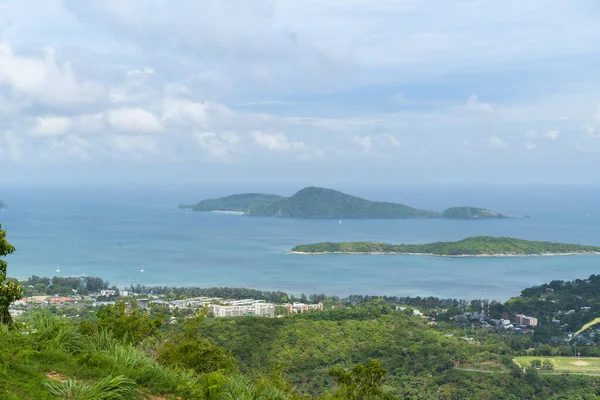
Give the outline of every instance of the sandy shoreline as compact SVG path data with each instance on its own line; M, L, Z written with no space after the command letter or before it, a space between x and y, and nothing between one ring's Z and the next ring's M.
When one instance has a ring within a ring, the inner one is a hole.
M441 257L464 258L483 258L498 257L496 258L505 257L537 257L560 256L589 255L600 255L600 252L582 252L560 253L523 254L492 254L466 255L442 255L430 253L417 253L395 252L314 252L301 252L288 250L287 253L302 255L324 255L328 254L347 255L398 255L421 256Z

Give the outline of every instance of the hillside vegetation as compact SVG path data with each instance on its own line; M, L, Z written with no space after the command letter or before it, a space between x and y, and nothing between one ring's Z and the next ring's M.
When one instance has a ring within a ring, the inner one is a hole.
M292 196L262 207L250 210L253 216L272 216L298 218L385 218L438 217L440 213L417 209L401 204L385 202L375 202L330 189L309 187L301 190Z
M245 194L240 194L232 195L220 198L203 200L196 204L192 205L180 205L179 208L187 209L186 208L196 211L230 211L247 212L252 209L259 207L263 207L283 198L282 196L259 193L249 193Z
M448 209L442 213L414 208L403 204L388 202L373 201L343 193L335 190L315 187L308 187L299 191L290 197L265 194L240 194L214 199L204 200L194 205L180 205L179 208L187 208L197 211L234 211L243 212L250 216L270 216L290 218L317 218L350 219L368 218L375 219L428 218L477 219L506 218L501 214L487 209L468 207L456 207Z
M503 214L486 209L482 208L468 207L452 207L445 210L442 214L442 218L453 219L486 219L507 218Z
M503 237L477 236L479 237L471 237L455 242L437 242L426 244L401 244L397 245L381 243L365 242L329 242L295 246L291 252L304 253L347 253L370 254L376 253L391 254L427 254L443 256L472 256L495 255L527 255L600 253L600 246L592 246L542 241L533 241Z

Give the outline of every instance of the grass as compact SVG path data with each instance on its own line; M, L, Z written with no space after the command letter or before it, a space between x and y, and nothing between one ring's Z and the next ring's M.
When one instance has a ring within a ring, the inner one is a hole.
M535 359L543 361L547 359L553 362L555 372L570 372L577 373L575 372L590 373L600 373L600 358L588 357L555 357L533 356L524 356L520 357L515 357L515 361L519 363L522 367L526 367L530 366L530 362Z

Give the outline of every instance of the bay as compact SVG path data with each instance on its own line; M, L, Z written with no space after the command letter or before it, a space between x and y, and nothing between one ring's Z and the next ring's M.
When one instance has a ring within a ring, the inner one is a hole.
M557 279L584 278L598 272L600 255L537 257L465 258L377 255L295 255L287 252L293 245L326 241L378 241L392 243L423 243L445 240L456 240L475 235L511 236L526 239L600 245L600 189L593 187L497 187L396 186L392 187L344 186L336 189L375 200L402 202L415 207L441 211L446 207L464 205L489 208L516 217L531 216L504 220L457 221L438 219L380 220L328 220L257 218L176 210L178 203L192 203L204 198L253 191L290 195L302 187L287 185L254 186L246 184L217 186L95 187L1 187L0 196L10 207L0 213L0 220L17 252L9 257L9 275L21 278L32 276L99 276L120 287L138 284L170 286L230 286L303 293L433 296L474 299L482 297L500 300L519 294L523 288Z

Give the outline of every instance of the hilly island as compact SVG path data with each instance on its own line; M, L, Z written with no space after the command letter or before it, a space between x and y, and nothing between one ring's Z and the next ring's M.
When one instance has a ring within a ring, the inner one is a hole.
M457 257L508 256L528 256L586 254L600 254L600 246L579 245L545 241L534 241L504 237L476 236L453 242L437 242L425 244L400 244L396 245L383 243L365 242L328 242L296 246L290 252L300 254L382 254L450 256Z
M468 219L467 220L508 218L504 215L484 208L466 207L453 207L441 212L418 209L399 203L372 201L330 189L315 187L308 187L299 191L290 197L258 193L237 194L220 198L203 200L196 204L178 206L182 209L190 209L194 211L221 211L238 212L250 216L265 216L289 218L329 218L352 219L382 219L427 218Z

